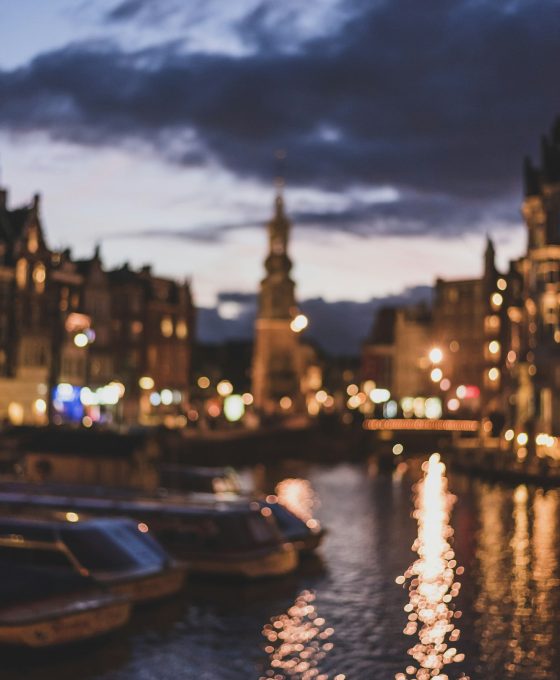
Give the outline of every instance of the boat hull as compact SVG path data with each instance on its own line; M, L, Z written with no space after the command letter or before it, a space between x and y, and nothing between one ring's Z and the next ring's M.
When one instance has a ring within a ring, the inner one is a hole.
M125 625L130 617L130 602L124 599L112 597L104 601L73 600L43 603L15 608L7 612L3 612L0 618L0 644L33 648L41 648L81 641L106 634Z
M296 548L303 556L313 554L320 546L324 536L324 532L310 533L293 541Z
M224 555L221 559L217 556L188 556L189 570L202 575L217 575L247 579L255 579L286 575L293 572L299 564L298 553L292 544L283 544L276 550L262 554L250 555L246 554Z
M184 588L186 576L186 567L180 566L176 566L165 570L159 573L152 575L133 579L110 585L110 591L115 594L124 596L136 603L140 603L158 600L171 596L179 592Z

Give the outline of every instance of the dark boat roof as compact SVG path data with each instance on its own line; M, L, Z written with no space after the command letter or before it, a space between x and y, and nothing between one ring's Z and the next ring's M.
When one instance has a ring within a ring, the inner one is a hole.
M76 522L68 521L51 517L32 517L26 516L6 517L0 516L0 534L17 531L24 534L30 540L51 540L54 533L61 529L78 531L82 529L94 527L98 529L110 529L112 526L125 524L136 527L136 522L128 518L115 517L103 518L93 518L81 519Z
M0 491L0 504L24 507L30 506L43 508L76 510L97 512L102 511L123 513L123 515L132 514L143 514L178 515L186 517L211 517L216 518L227 515L249 515L260 511L260 506L258 502L244 500L223 502L210 498L206 503L201 500L197 500L196 504L149 498L127 499L117 499L83 496L48 494L41 494L36 491L25 492L20 491Z

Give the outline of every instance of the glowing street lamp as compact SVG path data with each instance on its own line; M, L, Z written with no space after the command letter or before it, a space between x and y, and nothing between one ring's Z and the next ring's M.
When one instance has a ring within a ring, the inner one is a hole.
M223 380L218 383L216 390L220 396L225 397L233 393L233 386L231 382L227 380Z
M89 340L87 335L85 333L81 332L74 336L74 344L79 348L84 348L89 344Z
M154 388L155 383L153 379L149 376L142 376L139 380L139 385L141 389L146 390L150 390Z
M433 365L434 364L440 364L443 358L443 354L442 350L438 347L435 347L430 350L429 354L429 358Z
M430 376L431 380L435 383L437 383L441 381L443 376L443 374L440 368L435 368L431 370Z
M309 322L307 317L303 314L299 314L291 321L290 327L292 331L298 333L302 331L307 327Z

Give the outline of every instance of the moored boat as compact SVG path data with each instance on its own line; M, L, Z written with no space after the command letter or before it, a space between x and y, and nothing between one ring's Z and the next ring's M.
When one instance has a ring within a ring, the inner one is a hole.
M22 486L16 491L0 491L0 512L11 513L42 509L56 510L70 516L84 514L131 516L146 529L150 528L172 555L187 562L191 572L256 578L288 574L298 566L298 553L292 544L283 537L270 513L257 502L218 503L214 501L193 503L150 497L134 499L60 495L39 493L36 487L27 491Z
M131 607L129 599L100 590L91 579L77 574L67 574L13 564L2 563L0 567L0 644L36 648L42 648L85 640L106 634L125 625L129 621Z
M318 520L312 519L305 521L276 500L270 501L261 501L262 508L268 508L272 513L278 525L280 530L287 540L293 543L297 550L306 555L312 553L319 548L326 532L321 526Z
M185 493L202 493L222 496L226 495L234 497L242 494L239 477L233 468L227 467L216 468L175 464L163 464L159 466L160 478L160 484L164 488Z
M7 564L26 566L69 574L75 573L91 577L97 584L105 586L113 593L126 596L135 602L143 602L157 599L177 593L184 585L186 566L174 561L149 533L147 525L124 518L105 518L81 520L76 512L66 512L63 519L39 519L35 517L0 517L0 565Z

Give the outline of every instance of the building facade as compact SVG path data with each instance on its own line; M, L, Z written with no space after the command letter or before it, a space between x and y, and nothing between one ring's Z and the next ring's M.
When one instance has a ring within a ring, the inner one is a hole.
M194 321L194 310L188 282L181 283L153 276L148 267L134 272L127 266L114 271L105 271L98 247L90 260L74 260L69 250L59 252L48 248L40 217L40 198L36 195L30 205L9 210L7 192L3 188L0 192L0 419L17 424L77 421L89 426L96 422L127 424L156 422L179 423L187 402Z
M560 433L560 117L554 124L550 135L542 138L540 163L537 167L529 160L525 160L524 173L525 195L521 210L527 229L527 250L524 256L511 263L510 290L508 297L508 344L507 367L509 375L509 391L510 421L515 430L533 431L556 435Z
M362 346L360 374L361 382L372 381L381 388L388 389L393 393L394 387L393 371L395 358L395 331L397 308L390 306L380 308L377 314L370 336Z
M507 333L507 323L505 299L508 284L507 277L498 271L495 264L495 249L492 239L488 238L483 258L483 270L481 278L465 280L437 280L435 288L433 342L442 352L441 368L442 374L440 381L444 381L447 403L452 399L457 408L476 414L503 414L502 392L505 338Z
M362 353L362 376L375 382L377 386L388 389L396 400L418 397L436 397L441 400L443 413L473 415L490 414L497 420L504 420L507 409L503 390L508 383L508 375L504 372L507 353L507 338L509 326L506 302L509 276L500 274L495 265L495 250L491 240L487 239L483 260L483 272L481 278L464 280L436 280L434 301L430 308L420 305L398 308L382 308L378 314L370 340L364 345Z

